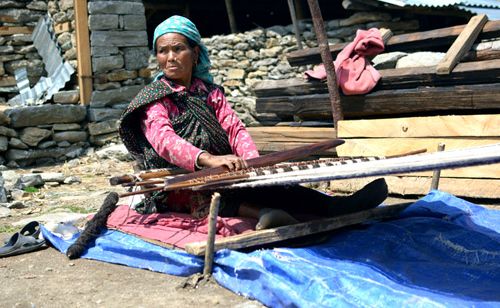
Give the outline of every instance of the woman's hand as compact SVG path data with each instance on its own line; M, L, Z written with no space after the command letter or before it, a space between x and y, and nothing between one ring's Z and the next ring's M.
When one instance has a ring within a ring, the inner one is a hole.
M230 170L228 171L235 171L247 168L248 166L245 160L237 156L233 155L213 155L207 152L202 152L198 157L198 165L204 167L210 168L215 167L224 166Z

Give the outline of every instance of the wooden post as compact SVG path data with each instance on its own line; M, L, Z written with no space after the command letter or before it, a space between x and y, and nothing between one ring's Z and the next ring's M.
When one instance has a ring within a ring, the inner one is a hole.
M343 114L342 107L340 103L340 99L332 56L330 52L326 31L320 9L318 4L318 0L308 0L308 2L312 17L315 31L321 55L322 61L326 71L327 77L327 84L332 111L334 126L336 129L338 121L343 120Z
M469 22L465 27L449 49L446 54L444 58L437 64L436 69L436 74L449 74L460 60L471 47L481 32L484 26L488 20L487 16L483 14L472 17Z
M440 177L440 169L436 169L433 173L431 185L430 190L434 190L438 189ZM438 146L438 151L444 151L445 147L445 144L443 143L439 143Z
M231 33L235 33L238 32L235 18L233 9L232 0L225 0L226 9L228 14L229 21Z
M219 193L215 192L212 196L210 207L209 218L209 227L205 254L203 276L209 276L212 274L214 254L214 248L216 229L216 224L219 208L220 201L220 197L221 197Z
M78 81L80 93L80 102L85 105L90 103L92 91L92 73L91 62L90 43L89 36L88 17L87 0L74 0L74 5L76 24L77 55L78 71Z
M296 12L294 4L294 0L288 0L288 4L291 16L292 21L294 28L295 35L297 43L298 49L302 49L301 34L300 30L296 16Z

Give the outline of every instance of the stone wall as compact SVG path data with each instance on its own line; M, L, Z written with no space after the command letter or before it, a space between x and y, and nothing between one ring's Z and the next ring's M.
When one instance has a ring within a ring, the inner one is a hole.
M35 164L49 163L71 159L81 154L89 146L86 119L86 107L78 105L79 99L75 78L65 85L65 90L55 94L47 104L40 106L9 108L2 107L0 115L0 164L13 168ZM52 18L54 39L60 48L61 56L75 68L77 68L75 26L73 0L47 0L43 1L0 1L0 24L5 32L0 37L0 105L10 98L18 93L14 73L15 69L26 66L31 88L45 74L44 65L32 41L31 36L32 31L41 17L47 14Z
M130 101L146 83L145 78L149 78L150 72L147 68L150 54L146 30L146 22L144 5L141 0L117 1L100 1L90 0L88 4L90 37L92 60L92 68L94 76L93 84L94 88L88 113L90 140L93 144L101 145L117 137L117 120Z

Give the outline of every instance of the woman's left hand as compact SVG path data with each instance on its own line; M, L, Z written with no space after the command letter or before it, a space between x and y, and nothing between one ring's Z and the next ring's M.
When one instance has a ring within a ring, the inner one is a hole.
M230 170L228 171L235 171L243 169L248 168L246 161L242 158L235 155L212 155L206 152L203 153L198 156L198 165L201 166L210 168L215 167L224 166Z

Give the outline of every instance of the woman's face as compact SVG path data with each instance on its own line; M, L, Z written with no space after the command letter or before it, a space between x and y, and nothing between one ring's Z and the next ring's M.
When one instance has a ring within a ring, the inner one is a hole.
M168 33L159 37L156 42L156 55L160 70L162 70L166 77L179 84L188 87L190 87L193 70L197 62L199 53L199 47L195 46L194 48L190 47L186 37L177 33Z

